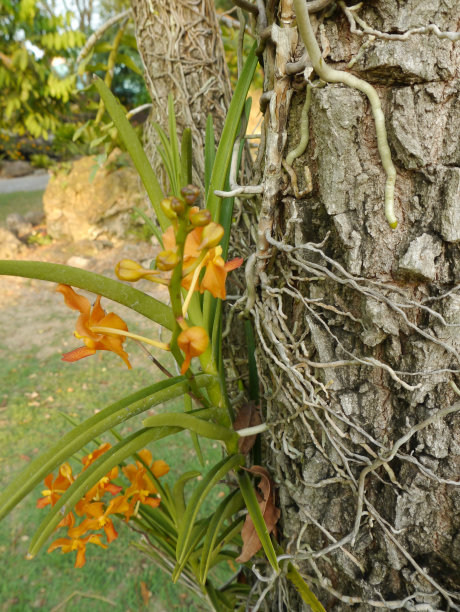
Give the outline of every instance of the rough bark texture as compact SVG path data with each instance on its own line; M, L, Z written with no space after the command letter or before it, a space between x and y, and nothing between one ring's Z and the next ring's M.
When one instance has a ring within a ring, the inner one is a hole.
M361 51L351 71L375 85L385 113L389 141L397 171L396 198L397 229L392 231L385 220L383 205L384 175L377 149L374 124L367 99L362 93L338 84L312 89L308 149L293 164L300 190L306 187L304 167L308 166L314 181L310 194L297 199L281 162L299 141L301 111L305 97L303 73L287 80L279 40L295 40L295 24L289 16L290 1L266 2L268 24L276 24L264 52L266 91L273 91L264 117L265 157L260 171L264 187L258 237L259 293L252 312L259 343L258 356L270 433L266 447L267 463L279 483L284 548L293 555L328 611L388 609L459 610L460 541L459 492L460 448L460 401L449 381L460 380L460 226L459 71L460 45L429 34L415 35L406 41L373 40ZM457 30L460 16L458 0L371 0L357 14L371 27L386 32L400 32L434 22L442 30ZM343 70L367 39L353 35L340 8L311 18L328 63ZM303 606L282 582L272 603L273 610L300 610ZM395 443L407 433L412 432L387 462L374 463L377 457L388 457ZM287 62L301 58L304 49L300 41ZM433 417L416 431L410 429Z
M137 43L144 64L146 83L153 102L151 120L146 126L145 139L149 156L167 191L161 161L156 152L157 136L152 124L157 121L167 132L167 104L168 94L173 93L179 137L186 126L192 128L194 163L194 183L202 187L204 171L204 141L206 118L209 113L213 116L216 136L220 135L231 95L228 72L226 67L223 46L212 0L179 0L168 2L157 0L132 0Z

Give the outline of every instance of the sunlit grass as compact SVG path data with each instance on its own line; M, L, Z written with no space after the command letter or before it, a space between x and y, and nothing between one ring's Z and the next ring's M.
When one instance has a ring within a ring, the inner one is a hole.
M12 213L18 213L22 215L32 211L39 211L43 210L43 190L37 191L20 192L10 193L0 193L0 225L5 225L7 216Z

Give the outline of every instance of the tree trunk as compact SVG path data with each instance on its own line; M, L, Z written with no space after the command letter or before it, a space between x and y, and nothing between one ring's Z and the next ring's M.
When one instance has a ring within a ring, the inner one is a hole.
M400 225L392 231L384 217L384 173L377 146L374 121L366 95L338 83L312 88L307 150L286 170L281 163L298 144L306 95L304 74L290 75L285 63L300 59L305 51L297 35L291 1L266 2L267 25L274 24L264 52L265 88L269 102L264 116L265 155L261 170L264 191L259 219L258 252L259 294L252 311L259 344L258 361L264 390L265 418L271 433L266 438L266 462L279 484L283 548L296 559L302 572L328 611L388 609L439 610L459 609L460 541L459 493L460 449L460 397L451 382L457 381L460 364L460 244L459 45L430 33L416 34L403 41L374 39L351 34L349 21L338 6L310 17L327 64L351 72L375 85L383 108L391 151L397 172L395 210ZM443 31L457 29L460 12L457 0L373 0L354 13L377 31L402 33L411 28L435 24ZM296 594L282 582L272 600L272 610L301 610ZM307 66L306 77L315 78Z
M247 301L258 340L257 356L264 395L263 409L270 432L264 436L265 461L279 485L282 542L328 611L378 609L441 610L458 609L460 551L459 486L460 450L458 372L460 368L460 254L460 148L457 134L460 109L458 94L459 45L431 33L416 34L403 41L366 38L353 33L338 3L313 1L318 11L311 18L327 64L352 73L373 84L383 107L390 147L397 172L395 210L400 225L392 231L383 214L385 175L378 151L374 120L365 94L337 83L320 87L311 69L295 73L293 61L303 59L304 47L298 36L291 0L265 0L266 15L259 0L258 29L265 39L263 54L266 109L261 150L255 176L265 188L261 201L252 208L258 211L257 245L250 244L253 231L244 208L238 209L237 218L246 218L246 230L237 233L233 245L246 255L257 250L254 284L256 302ZM202 177L202 147L206 114L212 112L219 133L230 96L223 58L210 1L165 3L132 0L139 48L144 59L156 119L164 126L167 94L173 90L180 128L193 124L197 174ZM370 0L353 13L380 32L402 33L411 28L435 24L443 31L455 31L460 17L457 0ZM281 580L270 594L272 610L302 610L297 594ZM286 165L286 158L298 145L303 125L310 137L306 151ZM302 114L306 97L305 76L313 81L309 113Z
M146 125L145 139L148 155L167 193L167 187L160 159L156 151L158 139L152 123L157 122L167 131L168 122L167 103L169 93L173 93L179 138L185 127L190 127L192 131L194 162L194 183L202 187L204 172L204 139L207 114L213 115L216 137L220 136L231 96L231 90L219 28L212 0L177 0L169 2L158 0L131 0L136 30L136 38L140 54L143 60L146 82L153 104L151 119Z

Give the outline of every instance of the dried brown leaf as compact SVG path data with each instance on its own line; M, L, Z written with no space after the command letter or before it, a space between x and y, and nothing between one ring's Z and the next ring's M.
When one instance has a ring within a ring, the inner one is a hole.
M148 606L152 593L149 590L145 582L143 581L140 582L141 594L144 606Z
M261 420L259 407L254 401L249 401L240 408L233 424L233 427L235 431L249 427L252 427L261 424ZM257 434L253 435L254 436L243 437L238 440L238 446L239 452L246 455L254 445L256 440Z
M275 499L274 486L268 471L263 466L254 466L246 471L248 471L261 478L258 487L261 493L255 492L257 497L260 509L269 533L276 532L276 524L280 517L280 511L275 505ZM252 519L248 513L242 529L241 536L243 540L243 546L241 555L235 560L240 563L244 563L250 559L261 549L262 545L256 531Z

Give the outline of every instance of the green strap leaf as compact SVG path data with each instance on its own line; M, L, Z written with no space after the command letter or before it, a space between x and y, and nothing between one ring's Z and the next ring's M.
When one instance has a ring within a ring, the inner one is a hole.
M292 563L289 563L286 577L290 580L297 590L305 603L310 606L312 612L326 612L325 609L308 586L298 571Z
M205 175L204 177L205 181L205 195L207 201L208 195L210 182L216 153L215 148L214 134L213 119L211 113L207 117L206 125L205 140L205 146L204 161L205 167L204 171Z
M176 180L178 187L178 193L180 189L181 171L181 162L179 152L177 129L174 105L174 99L171 91L168 96L168 118L169 136L169 140L171 147L173 166Z
M179 578L189 559L196 547L198 543L202 538L206 529L207 521L200 521L195 524L192 530L190 540L187 548L187 552L181 561L176 563L171 578L173 583L176 583Z
M3 492L0 496L0 520L14 507L43 479L55 468L100 434L149 409L154 406L181 395L189 389L189 384L186 378L181 376L154 384L126 397L102 410L85 421L61 438L58 443L30 463L26 467L19 475ZM210 376L196 376L196 382L199 387L204 386L210 382Z
M180 564L188 553L192 530L198 513L205 499L215 484L231 470L244 464L244 455L238 454L225 458L213 467L198 485L195 489L188 503L178 535L176 555L177 560Z
M194 470L185 473L181 475L174 485L172 494L174 502L174 506L176 514L175 518L176 522L177 529L182 520L183 515L185 511L185 503L184 490L185 486L188 481L197 477L201 475L201 472Z
M17 276L66 284L92 292L124 305L141 314L170 330L174 329L175 322L171 308L158 300L126 284L89 271L65 265L42 262L28 261L0 260L0 275L6 275Z
M214 190L223 190L231 159L233 145L236 137L241 115L258 60L255 54L257 43L254 44L247 58L235 89L227 115L213 165L206 206L213 216L214 221L219 222L220 214L221 199L214 194Z
M205 462L198 437L196 433L190 431L190 434L194 447L196 454L201 466L203 467L205 466ZM184 412L192 412L193 407L191 398L189 394L184 394Z
M216 543L218 539L219 531L223 523L231 516L240 510L244 505L243 499L240 491L235 490L223 500L214 513L208 527L204 540L202 549L200 553L200 581L203 586L206 582L207 576L210 566L212 553L221 548L221 541L216 548Z
M111 118L115 124L130 156L135 164L153 207L161 228L164 231L170 224L160 207L160 203L163 198L163 194L159 183L149 162L145 152L137 136L135 131L126 117L125 112L121 105L110 90L100 78L95 76L94 83L102 99Z
M192 149L192 133L190 128L185 128L182 135L181 146L181 187L185 186L192 183L192 162L193 158Z
M234 431L220 425L196 417L189 413L165 413L151 416L145 419L143 423L144 427L157 427L168 426L179 427L183 429L188 429L204 437L216 440L220 440L226 443L236 442L236 447L238 440L238 434Z
M131 435L107 451L85 470L69 488L52 508L35 533L28 552L32 557L38 552L55 529L62 518L60 511L63 507L65 512L72 510L79 500L102 478L114 467L144 447L151 442L181 432L180 428L173 427L154 428L143 429Z
M272 542L255 494L254 488L246 472L241 471L238 475L241 490L247 508L268 560L275 571L279 573L280 569Z

